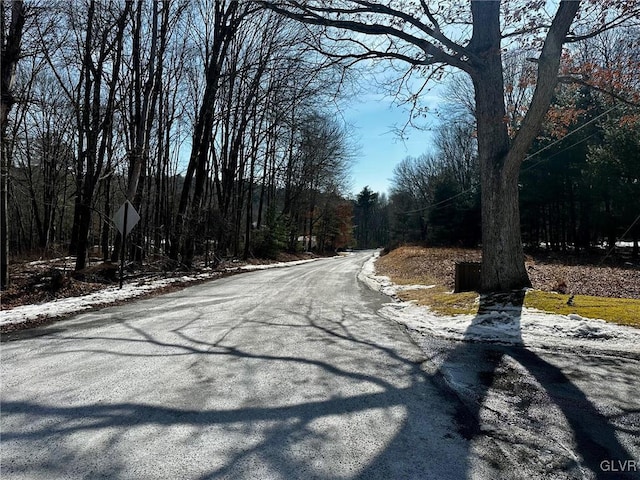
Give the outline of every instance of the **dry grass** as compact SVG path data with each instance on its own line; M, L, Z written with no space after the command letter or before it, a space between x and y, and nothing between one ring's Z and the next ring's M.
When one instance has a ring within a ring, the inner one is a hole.
M397 284L436 284L452 289L454 284L454 262L467 262L480 261L481 257L480 251L472 249L446 248L428 248L412 246L398 248L383 256L376 262L376 269L382 274L393 278Z
M534 288L525 296L525 306L552 313L567 314L573 313L590 318L598 318L618 323L640 327L640 268L632 265L598 267L594 262L581 264L570 258L564 265L559 257L550 258L541 256L536 258L528 257L526 263ZM444 315L461 314L477 314L479 306L479 296L476 292L453 293L455 269L455 263L465 261L481 261L480 250L445 248L429 248L409 246L399 248L382 257L377 261L376 268L379 274L389 276L395 283L436 285L428 290L411 290L398 294L401 299L429 306L433 311ZM572 305L567 304L570 294L574 295Z

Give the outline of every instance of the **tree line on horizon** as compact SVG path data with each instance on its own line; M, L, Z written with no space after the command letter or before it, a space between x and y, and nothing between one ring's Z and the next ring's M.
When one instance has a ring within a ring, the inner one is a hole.
M557 90L541 132L532 146L519 178L522 241L527 248L571 252L589 251L604 245L611 249L618 241L631 241L633 258L640 256L640 107L623 99L622 94L640 93L640 73L629 58L640 60L640 29L630 28L604 34L589 40L563 58L563 71L579 70L598 84L608 85L621 94L619 98L585 85L562 84ZM369 222L388 226L383 229L373 227L368 236L360 235L359 241L368 247L409 243L452 246L475 247L481 242L480 213L481 196L474 117L471 109L473 89L458 78L453 78L445 95L444 121L435 129L431 151L416 158L406 157L395 167L388 197L366 188L359 194L355 210L362 215L372 211ZM517 124L519 107L531 92L531 66L521 53L507 58L506 78L513 86L508 92L509 123ZM366 197L366 208L357 208Z

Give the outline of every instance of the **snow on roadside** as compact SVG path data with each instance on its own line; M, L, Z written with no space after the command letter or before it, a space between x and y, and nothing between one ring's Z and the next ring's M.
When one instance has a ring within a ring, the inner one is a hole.
M220 276L220 272L210 272L194 275L188 275L155 280L130 283L125 283L121 290L114 285L93 293L77 297L62 298L50 302L21 306L8 310L0 310L0 325L17 324L34 320L39 318L56 317L78 312L89 309L97 305L105 305L137 297L177 282L184 283L215 278ZM287 262L281 262L263 265L247 265L227 269L227 271L245 271L262 270L272 268L279 268L306 263L317 260L314 259Z
M103 305L137 297L147 293L177 282L187 282L216 277L220 273L205 273L197 275L186 276L132 283L125 283L121 290L116 286L111 286L99 291L82 296L57 299L53 301L38 304L24 305L8 310L0 310L0 325L15 324L46 317L56 317L89 309L97 305Z
M280 268L297 265L308 263L312 262L317 260L317 258L312 258L314 259L300 260L288 262L279 262L270 264L258 265L246 265L239 267L241 270L252 271L257 270L261 270L275 268ZM232 268L228 270L236 270Z
M75 260L75 257L69 256L65 256L67 257L61 257L52 259L32 261L32 262L27 263L27 267L28 266L51 265L50 264L63 262L66 264L68 261L71 265L71 262Z
M592 349L602 351L640 353L640 329L606 322L602 320L584 318L578 315L572 314L567 316L542 312L532 309L509 306L494 309L479 315L466 315L444 316L435 315L429 308L398 300L397 293L406 288L392 283L388 277L375 275L375 262L380 253L376 254L364 264L359 278L370 287L394 298L395 302L384 305L380 313L404 325L411 330L443 338L476 342L488 342L544 348L567 347Z

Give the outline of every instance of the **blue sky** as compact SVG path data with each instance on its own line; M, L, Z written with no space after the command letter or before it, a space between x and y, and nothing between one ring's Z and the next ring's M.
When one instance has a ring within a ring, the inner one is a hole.
M416 157L431 150L431 132L408 129L405 133L406 139L401 140L393 127L403 127L409 118L408 107L394 105L392 99L382 94L371 93L364 96L354 98L343 115L354 141L359 147L355 156L352 171L352 187L351 192L355 195L368 185L372 191L388 193L395 165L408 156ZM428 100L432 103L436 101L435 96ZM433 118L429 118L430 123L433 123Z

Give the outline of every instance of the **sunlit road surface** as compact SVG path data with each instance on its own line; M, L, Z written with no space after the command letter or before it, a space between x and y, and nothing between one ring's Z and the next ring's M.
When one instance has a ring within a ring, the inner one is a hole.
M487 346L410 336L393 321L385 304L390 300L358 282L357 276L370 251L286 268L247 273L191 287L175 293L78 316L32 332L28 337L7 337L2 345L1 442L1 479L115 478L130 479L366 479L639 478L626 461L639 460L639 358L566 352L532 352L523 348Z

